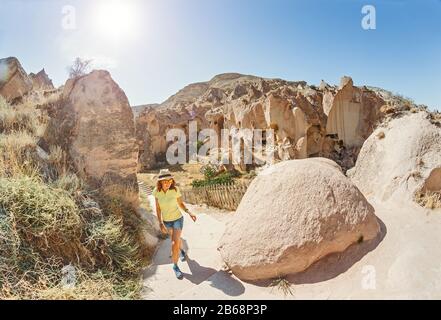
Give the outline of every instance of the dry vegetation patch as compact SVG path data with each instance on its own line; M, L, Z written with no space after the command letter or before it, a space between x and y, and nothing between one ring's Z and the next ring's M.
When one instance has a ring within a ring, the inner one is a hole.
M20 105L10 106L0 98L0 300L5 299L134 299L139 298L140 286L139 276L143 261L148 254L140 247L138 238L140 222L136 209L139 204L137 194L130 190L91 190L73 171L63 150L57 146L50 146L49 153L42 155L37 143L47 123L47 116L44 108L35 109L30 100ZM75 285L66 285L65 266L70 266ZM47 103L51 102L54 97L49 97ZM37 100L44 105L45 101Z
M416 193L415 197L415 201L421 206L428 209L434 209L441 208L441 193L439 192L428 192L430 191L424 192L421 191Z

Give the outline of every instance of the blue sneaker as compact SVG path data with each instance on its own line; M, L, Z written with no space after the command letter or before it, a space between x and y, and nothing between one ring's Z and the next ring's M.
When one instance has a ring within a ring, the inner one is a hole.
M182 280L183 278L183 274L177 265L175 265L177 264L173 265L173 269L177 278L177 279Z
M186 259L186 253L185 251L181 249L180 252L180 258L183 263Z

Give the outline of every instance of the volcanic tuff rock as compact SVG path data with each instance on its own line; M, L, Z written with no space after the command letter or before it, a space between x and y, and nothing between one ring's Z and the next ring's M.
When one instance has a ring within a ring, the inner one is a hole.
M372 131L382 115L381 107L386 103L375 91L354 86L351 78L345 77L339 87L331 86L323 82L320 87L308 86L305 81L294 82L277 79L267 79L253 76L230 73L219 75L207 82L198 83L187 86L162 104L142 110L136 118L138 143L140 147L140 169L145 170L165 161L165 154L168 146L165 135L169 129L180 128L188 132L188 121L195 120L198 124L198 129L212 128L220 135L221 130L236 128L274 130L276 147L275 157L280 160L299 159L316 156L321 156L333 159L346 169L352 167L360 147Z
M77 173L92 185L97 187L115 184L137 188L136 174L137 170L138 148L136 144L134 118L127 97L120 87L115 83L107 71L94 71L89 74L78 78L68 80L64 88L59 108L49 123L44 139L47 144L60 145L68 154L75 166Z
M28 103L35 104L39 104L51 96L55 96L59 93L60 89L55 89L52 82L49 78L44 69L36 74L32 73L28 75L23 68L17 58L11 56L10 58L0 59L0 96L4 97L10 104Z
M0 96L2 96L8 101L13 101L13 100L21 97L31 91L33 86L32 81L22 67L20 63L17 58L13 57L8 57L10 58L0 59Z
M382 200L387 200L392 197L396 197L400 202L413 200L417 192L436 192L441 193L441 122L432 121L432 115L425 111L421 111L392 120L377 128L364 144L361 150L355 167L347 173L365 195L375 196Z
M351 78L347 77L343 77L340 85L337 91L325 89L323 108L326 115L328 116L326 130L328 134L337 134L347 147L360 147L373 131L374 126L380 118L380 109L386 102L374 92L366 88L359 88L354 86Z
M41 70L41 71L36 74L31 73L29 76L32 81L33 85L33 90L51 90L55 89L53 84L51 80L44 69Z
M361 239L368 240L375 238L380 230L373 208L353 183L345 177L336 163L327 158L308 159L285 161L264 170L253 180L232 219L229 223L219 245L221 256L232 272L242 280L259 280L276 278L305 270L316 261L331 253L341 252Z

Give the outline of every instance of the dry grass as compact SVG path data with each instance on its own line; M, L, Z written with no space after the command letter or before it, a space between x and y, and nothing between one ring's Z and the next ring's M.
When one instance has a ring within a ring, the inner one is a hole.
M123 220L111 216L109 217L102 217L88 224L87 229L87 237L84 245L94 252L94 259L98 261L102 265L113 271L117 271L123 274L132 275L136 275L139 270L138 266L140 265L139 247L137 246L136 242L129 233L124 232Z
M97 203L76 192L80 186L72 176L62 177L51 186L36 178L25 177L19 178L0 178L0 207L2 212L0 216L0 299L13 297L70 298L113 299L119 297L118 292L122 290L125 296L136 297L138 288L133 283L137 281L141 265L141 255L137 240L131 234L121 218L99 207ZM83 276L77 286L70 290L60 289L61 274L62 266L72 263ZM106 275L97 280L92 276L99 271ZM78 203L82 198L90 201ZM62 190L60 186L66 186L68 190ZM95 290L102 287L103 291ZM72 194L76 195L77 199Z
M131 237L131 241L138 244L142 244L143 240L142 229L145 229L145 223L137 209L140 207L140 200L138 192L129 188L122 188L119 186L109 186L102 190L98 201L101 207L113 217L119 219L122 223L124 228ZM138 248L138 256L130 258L134 261L142 263L148 263L152 253L150 248L140 245Z
M148 212L152 212L152 209L148 198L146 194L145 193L140 191L139 193L139 197L140 207Z
M72 197L76 197L81 196L83 191L86 187L85 184L82 180L78 178L76 174L72 173L67 173L60 175L57 180L56 180L52 183L52 187L67 191Z
M138 299L140 290L139 273L143 256L137 236L140 224L135 209L139 204L138 195L131 190L103 190L98 194L90 191L87 186L74 172L70 171L64 150L57 146L50 146L49 154L44 157L38 155L36 141L43 132L47 122L47 117L32 106L32 101L25 101L19 106L11 107L0 99L0 300L5 299ZM75 267L76 284L70 288L63 285L63 268L66 264ZM46 103L39 98L39 103Z
M32 176L38 172L38 165L35 161L36 138L27 132L23 131L24 132L15 132L8 134L4 134L0 133L0 176L21 176L25 175Z
M49 148L49 153L48 162L49 164L55 172L57 176L62 176L67 174L68 168L67 154L63 151L61 147L57 146L52 146L52 144Z
M84 249L81 243L81 239L83 224L78 207L73 199L64 190L55 190L44 183L34 178L24 177L22 178L4 178L0 179L0 205L14 221L14 227L21 240L32 245L36 251L44 258L55 256L62 258L65 261L73 261L78 262L88 256L88 252Z
M61 271L64 265L52 260L52 263L43 263L35 270L35 274L38 278L31 281L26 278L19 279L19 287L10 283L4 283L0 295L0 299L5 300L17 300L21 299L32 300L116 300L139 299L140 286L140 282L136 280L121 281L116 274L105 274L100 271L93 273L87 273L78 268L75 268L73 287L66 285Z
M428 209L434 209L441 208L441 193L439 192L426 192L420 191L416 193L415 197L415 201L421 206Z
M292 290L292 284L287 280L284 278L280 277L278 278L273 280L271 284L270 285L271 287L276 288L286 296L290 295L293 296L294 294Z
M39 123L35 113L35 109L27 107L17 106L13 107L7 104L5 100L0 97L0 132L7 134L13 132L27 132L36 136L40 129Z

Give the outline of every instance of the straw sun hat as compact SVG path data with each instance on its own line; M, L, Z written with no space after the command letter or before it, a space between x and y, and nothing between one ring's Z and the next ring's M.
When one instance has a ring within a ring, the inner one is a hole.
M161 169L158 176L158 181L166 180L171 179L173 179L173 177L169 170L167 169Z

